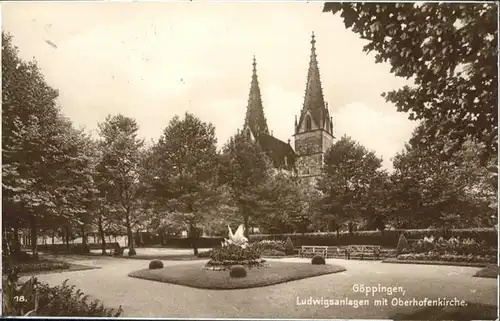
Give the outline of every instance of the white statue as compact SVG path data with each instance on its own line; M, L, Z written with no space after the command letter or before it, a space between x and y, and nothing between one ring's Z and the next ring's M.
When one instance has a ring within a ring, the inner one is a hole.
M248 243L248 239L244 236L244 226L242 223L238 228L234 235L229 225L228 226L229 235L229 239L225 239L223 243L222 242L222 246L226 246L230 244L234 244L240 246L244 248L246 247Z

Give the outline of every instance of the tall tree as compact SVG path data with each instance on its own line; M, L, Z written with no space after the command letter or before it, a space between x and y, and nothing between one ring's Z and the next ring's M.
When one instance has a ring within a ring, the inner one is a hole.
M428 227L432 225L461 227L468 226L485 226L492 225L491 219L496 217L497 197L496 172L496 157L490 159L488 167L482 166L477 156L483 147L470 141L463 144L461 149L450 158L443 159L433 145L425 145L411 139L403 151L394 158L393 189L391 193L391 202L393 206L395 223L402 227ZM446 137L442 137L440 146L450 144ZM414 131L416 135L423 130L422 125Z
M99 125L100 133L101 162L99 169L101 177L106 183L101 185L103 196L107 202L111 202L118 215L121 217L121 223L126 227L129 251L129 255L135 254L132 230L136 222L136 216L139 204L137 196L139 185L139 170L141 151L144 141L137 137L138 126L135 120L119 114L114 116L108 115L104 122Z
M264 215L255 218L259 226L269 233L290 233L299 230L303 233L306 228L310 219L308 214L308 196L310 196L298 177L282 172L278 172L269 177L263 187L261 194Z
M257 218L262 215L264 206L263 205L262 193L271 174L271 162L255 141L254 143L245 133L238 133L224 146L222 160L222 182L226 184L231 190L232 199L233 199L243 220L247 238L252 217Z
M198 254L197 240L199 236L201 225L209 223L213 208L218 204L219 194L217 178L218 168L218 157L216 145L215 129L212 124L203 122L192 114L186 112L184 120L177 116L173 118L165 129L154 151L156 160L155 185L156 196L162 201L161 205L168 219L182 226L188 230L194 254Z
M388 62L392 65L391 72L397 76L415 79L415 84L385 94L386 100L394 103L399 111L409 113L409 118L428 121L428 127L416 136L421 141L435 141L445 135L451 144L441 152L449 157L456 151L460 150L462 144L468 140L485 145L481 152L483 164L487 162L491 155L497 155L498 127L497 98L498 86L497 64L498 46L498 16L497 5L482 3L473 4L441 2L439 3L325 3L324 12L340 13L345 25L368 42L362 50L366 52L376 52L375 59L377 63Z
M354 222L359 220L364 221L375 214L377 209L376 202L377 189L381 189L381 184L384 180L385 172L381 170L382 160L375 155L373 151L368 151L365 147L361 145L347 136L343 136L340 140L335 143L327 152L325 156L325 162L324 175L318 182L318 189L323 194L319 202L319 209L324 218L332 224L337 230L343 222L348 222L349 226L353 226Z
M14 243L18 248L17 229L30 226L33 255L37 255L37 245L38 231L57 222L72 224L77 216L83 209L82 199L86 192L84 187L88 181L88 156L81 144L84 140L83 133L74 129L70 121L63 117L56 103L58 92L47 84L35 61L25 62L19 58L17 50L13 45L11 35L2 33L2 126L3 162L2 166L3 212L4 228L13 229Z

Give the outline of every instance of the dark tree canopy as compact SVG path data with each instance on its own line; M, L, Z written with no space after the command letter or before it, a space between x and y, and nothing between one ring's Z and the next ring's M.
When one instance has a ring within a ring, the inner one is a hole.
M497 70L498 40L497 25L498 17L497 6L493 3L489 4L481 3L474 4L441 2L434 3L325 3L324 12L340 13L346 27L369 42L362 50L368 53L374 51L376 62L389 62L392 67L391 72L397 76L415 79L415 85L383 94L387 101L393 102L399 111L408 113L411 120L423 120L428 123L427 131L419 133L418 138L426 142L433 141L438 137L444 135L448 137L451 143L450 148L442 151L448 156L459 150L462 144L469 139L484 144L482 155L485 163L491 154L497 154L498 125L497 102L498 80Z

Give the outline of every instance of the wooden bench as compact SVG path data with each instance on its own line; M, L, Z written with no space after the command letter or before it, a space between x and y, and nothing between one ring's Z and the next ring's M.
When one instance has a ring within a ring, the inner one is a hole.
M351 259L351 257L358 257L362 260L365 258L372 258L376 260L380 258L381 251L381 247L380 246L368 245L350 245L347 249L347 259Z
M342 250L340 247L334 246L302 246L300 250L299 251L299 256L302 257L312 257L317 255L321 256L325 258L330 258L346 256L347 255L346 250Z

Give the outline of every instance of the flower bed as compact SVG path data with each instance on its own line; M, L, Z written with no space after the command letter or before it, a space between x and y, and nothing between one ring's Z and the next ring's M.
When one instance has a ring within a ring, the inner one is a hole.
M492 263L496 262L497 256L497 250L494 246L489 246L484 242L478 242L472 238L463 239L452 237L447 240L443 238L436 239L432 237L426 237L413 243L409 250L404 250L403 253L397 256L397 260L412 261L432 261L453 262L476 263Z
M336 232L284 234L255 234L249 236L249 242L256 242L266 240L272 240L285 241L289 236L296 247L306 245L329 246L356 245L378 245L386 247L396 247L400 233L404 232L408 239L420 239L426 236L433 236L437 238L442 236L447 238L451 236L463 238L472 238L480 242L483 241L490 245L497 245L498 232L496 228L470 228L468 229L451 229L446 231L439 229L386 230L383 233L379 231L356 231L352 236L347 232L340 232L337 236Z
M38 271L46 271L62 269L68 269L70 265L67 262L48 260L41 260L38 262L20 263L16 264L16 262L13 267L17 269L19 273L33 272Z
M434 252L430 252L426 253L418 253L402 254L398 255L397 260L418 261L434 261L457 262L482 263L496 263L496 256L487 255L485 256L469 254L469 255L443 254L438 253Z
M217 267L221 267L222 269L229 268L233 265L242 265L250 267L255 267L262 266L265 260L260 259L261 251L259 247L251 244L249 244L243 247L238 245L232 244L227 245L217 249L212 249L210 252L210 259L206 266L210 268Z

